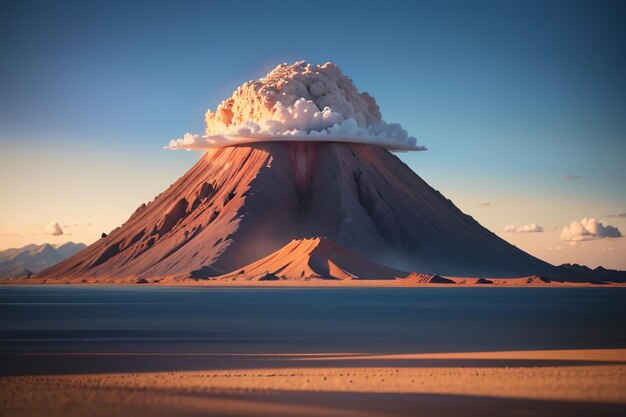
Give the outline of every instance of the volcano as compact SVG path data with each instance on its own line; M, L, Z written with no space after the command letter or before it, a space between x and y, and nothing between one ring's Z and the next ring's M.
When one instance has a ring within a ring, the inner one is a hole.
M302 279L309 278L342 279L404 278L412 272L434 277L439 275L484 277L561 276L564 272L514 247L486 229L426 183L390 151L426 151L398 124L385 122L373 96L358 90L333 62L314 66L303 61L290 65L280 64L264 77L243 84L214 110L206 113L205 135L187 134L170 142L166 149L204 150L204 156L180 179L147 205L141 205L126 223L75 256L42 272L41 278L91 278L153 280L166 277L176 279Z
M532 275L553 277L561 274L556 268L524 252L503 240L460 211L452 202L432 188L390 151L374 145L349 143L285 141L227 146L207 151L187 173L151 202L138 208L128 221L78 254L44 271L40 276L47 278L144 278L173 277L206 279L232 273L269 255L296 239L324 238L334 246L382 267L432 274L464 276L518 277Z

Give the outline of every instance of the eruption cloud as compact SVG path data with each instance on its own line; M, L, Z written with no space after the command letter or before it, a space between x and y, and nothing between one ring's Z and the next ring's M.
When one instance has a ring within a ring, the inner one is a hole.
M363 143L376 145L395 151L413 151L426 150L398 124L384 122L375 99L366 92L359 93L351 80L342 74L339 68L331 62L314 66L302 61L292 65L282 64L273 69L266 77L245 83L236 90L231 97L223 101L213 113L210 109L206 114L206 130L204 135L187 133L181 138L170 141L166 149L202 150L212 148L254 142L295 140Z

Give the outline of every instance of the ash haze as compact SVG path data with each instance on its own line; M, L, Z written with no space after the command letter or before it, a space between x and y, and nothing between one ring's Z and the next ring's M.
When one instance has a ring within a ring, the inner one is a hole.
M0 4L0 51L4 59L0 71L0 250L35 243L92 242L121 224L141 203L147 202L182 175L201 155L196 152L165 152L161 146L185 132L197 132L183 139L193 143L207 136L233 132L216 123L207 131L206 108L216 121L222 101L245 80L257 80L281 63L305 60L314 65L334 61L361 91L368 91L383 111L384 120L397 123L429 151L398 154L403 161L462 210L511 243L553 264L566 262L626 269L626 245L623 237L606 237L575 242L561 240L562 229L576 220L594 218L625 233L626 217L615 215L626 211L626 74L624 5L619 2L392 2L380 9L351 2L277 3L265 8L254 3L210 2L49 2L19 1ZM352 113L315 101L320 115L312 120L341 124L337 113L361 130L372 124L364 110ZM507 224L518 228L535 223L544 231L533 233L502 232ZM253 118L248 134L265 133L268 127ZM295 115L297 99L282 103L284 115ZM46 234L44 228L54 219L65 234ZM319 10L333 10L320 20ZM267 30L276 21L281 30ZM309 106L306 96L298 108ZM285 122L285 133L294 128Z

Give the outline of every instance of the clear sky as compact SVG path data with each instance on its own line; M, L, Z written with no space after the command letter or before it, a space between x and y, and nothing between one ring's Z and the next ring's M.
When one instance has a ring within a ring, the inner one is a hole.
M267 2L50 1L36 2L19 0L0 4L0 249L35 242L91 241L125 221L138 205L153 198L186 171L199 157L200 153L162 150L163 145L187 131L202 132L204 113L225 98L242 82L260 77L277 64L305 59L312 63L335 62L362 89L375 96L386 121L400 123L429 150L399 156L426 181L491 230L533 254L554 263L575 262L626 269L626 238L592 240L574 245L559 240L560 229L572 221L591 216L626 231L626 205L626 4L618 1L368 2L363 1ZM502 233L507 224L522 226L534 222L546 229L540 233ZM44 226L54 220L64 228L64 236L43 235Z

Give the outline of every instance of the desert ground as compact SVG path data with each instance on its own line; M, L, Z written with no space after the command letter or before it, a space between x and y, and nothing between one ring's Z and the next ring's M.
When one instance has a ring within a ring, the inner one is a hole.
M466 415L500 416L511 415L622 415L626 409L626 349L609 350L525 351L397 355L328 354L282 355L219 355L209 358L180 355L147 354L142 359L149 363L210 360L217 369L52 375L6 376L1 380L0 401L4 415L23 416L65 415L69 416L150 415L321 415L344 416L425 415L443 416ZM51 355L44 359L51 362L77 360L73 355ZM85 362L108 359L105 354L90 354L78 360ZM13 360L38 362L43 359L26 355Z

